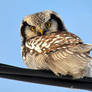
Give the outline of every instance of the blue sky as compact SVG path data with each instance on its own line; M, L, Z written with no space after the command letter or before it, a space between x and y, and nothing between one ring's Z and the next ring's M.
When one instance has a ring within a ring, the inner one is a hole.
M1 0L0 3L0 63L3 63L21 67L26 67L23 63L21 56L21 52L20 47L21 44L20 39L20 26L21 22L24 17L24 16L37 12L49 9L54 11L58 13L62 18L68 30L69 31L74 33L82 38L85 43L92 43L92 0L23 0ZM13 80L5 79L0 78L0 91L3 92L30 92L28 91L33 92L90 92L86 90L77 90L69 89L61 87L50 86L37 84L24 82L17 81Z

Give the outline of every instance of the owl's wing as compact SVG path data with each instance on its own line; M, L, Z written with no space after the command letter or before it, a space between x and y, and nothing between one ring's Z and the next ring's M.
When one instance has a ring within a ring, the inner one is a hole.
M84 53L80 52L82 49L80 49L79 53L78 51L77 52L74 48L74 52L73 49L71 48L68 49L67 47L67 49L63 49L62 51L62 49L53 53L50 54L50 56L51 60L50 58L48 62L47 62L50 69L51 70L57 75L59 74L66 75L68 74L73 76L75 78L79 78L85 76L87 76L89 72L90 66L88 65L92 64L91 62L90 64L90 60L92 63L92 58L86 54L85 50L86 52L85 48L83 52ZM80 48L77 48L77 46L74 46L78 49ZM92 50L92 46L91 44L91 48ZM84 47L86 48L85 45ZM79 46L81 47L81 45ZM71 49L72 49L71 51L70 49Z
M33 49L39 53L39 55L44 55L44 54L48 55L49 59L45 60L45 63L47 63L48 68L51 70L57 75L59 74L66 75L68 74L73 76L75 78L80 78L86 76L88 74L89 68L90 60L92 60L92 58L86 53L92 49L92 45L83 44L80 38L71 33L63 32L62 33L58 33L58 34L53 33L53 34L40 37L36 38L32 40L32 39L28 41L27 46L28 48L30 44L30 49Z

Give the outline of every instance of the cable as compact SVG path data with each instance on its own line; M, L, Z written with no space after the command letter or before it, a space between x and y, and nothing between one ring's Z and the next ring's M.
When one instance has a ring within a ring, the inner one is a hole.
M73 80L71 76L60 76L58 77L54 75L51 71L43 70L35 70L23 68L21 68L9 65L3 64L0 63L0 77L5 78L16 80L24 81L26 82L30 82L44 84L48 85L59 86L71 88L83 89L92 90L92 78L88 78L78 79L75 80L74 78Z

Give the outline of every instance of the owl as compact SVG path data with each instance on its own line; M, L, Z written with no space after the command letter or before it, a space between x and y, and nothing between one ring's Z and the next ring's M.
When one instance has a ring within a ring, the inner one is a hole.
M92 77L92 58L89 54L89 53L92 49L92 45L90 44L84 44L82 40L79 37L72 33L68 32L68 31L65 26L63 21L57 13L53 11L49 10L46 10L44 11L29 15L25 17L24 18L21 25L20 32L21 36L22 44L21 43L22 56L24 63L25 64L26 64L28 68L38 70L42 70L40 69L46 70L50 70L57 76L64 75L62 76L68 75L72 76L75 79L82 78L86 76Z

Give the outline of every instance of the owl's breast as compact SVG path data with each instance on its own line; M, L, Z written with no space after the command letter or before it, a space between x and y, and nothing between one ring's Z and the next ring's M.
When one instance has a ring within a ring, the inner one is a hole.
M48 55L46 54L41 54L36 51L32 49L30 49L26 47L25 46L22 50L22 57L25 65L26 64L29 68L34 69L49 69L47 67L46 60L48 59Z

